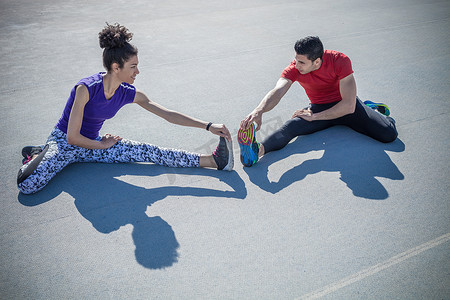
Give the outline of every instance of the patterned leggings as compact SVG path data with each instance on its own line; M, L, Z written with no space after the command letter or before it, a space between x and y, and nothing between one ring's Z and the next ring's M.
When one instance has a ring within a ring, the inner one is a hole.
M31 194L37 192L46 186L51 179L66 166L72 163L79 162L125 163L130 162L150 162L171 167L199 167L199 155L197 154L177 150L160 148L156 146L124 139L116 143L114 146L107 149L88 149L68 144L66 134L57 128L54 128L47 141L49 148L44 157L34 172L17 186L23 194ZM22 166L21 170L26 169L29 163Z

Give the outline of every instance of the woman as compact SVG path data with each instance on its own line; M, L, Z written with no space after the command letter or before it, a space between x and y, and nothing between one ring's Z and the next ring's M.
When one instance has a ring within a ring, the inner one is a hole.
M130 162L151 162L172 167L195 167L216 168L220 170L233 170L233 154L231 142L231 136L227 128L222 124L208 123L166 108L148 99L144 93L138 90L132 85L138 73L138 49L129 43L133 34L126 28L118 24L108 25L99 34L100 46L103 50L103 64L107 71L98 73L83 79L73 88L61 117L49 137L45 147L26 147L21 151L24 157L24 164L19 171L17 181L19 190L23 193L28 194L34 193L40 190L60 171L70 163L79 162L102 162L107 163ZM184 151L160 148L156 146L123 139L118 136L107 134L100 138L99 132L105 120L113 117L122 106L129 103L136 103L145 109L172 123L192 127L204 128L221 137L219 144L212 155L201 155Z

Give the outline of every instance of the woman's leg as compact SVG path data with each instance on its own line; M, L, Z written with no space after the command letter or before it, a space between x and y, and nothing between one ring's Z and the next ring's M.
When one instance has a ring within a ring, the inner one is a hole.
M124 139L120 141L115 145L109 149L93 151L87 155L87 160L92 155L96 161L107 162L150 162L169 167L199 167L216 168L220 170L232 170L233 166L233 152L231 142L226 141L224 138L220 138L219 144L212 155L201 155L182 150L164 148L149 144Z
M181 150L177 150L158 147L150 144L133 141L125 139L123 139L108 149L90 149L80 148L76 151L77 161L84 162L120 163L137 162L150 162L161 165L171 167L199 167L200 155Z
M25 194L29 194L34 193L40 190L59 172L67 165L74 162L91 162L114 163L145 162L150 162L161 165L171 167L216 167L221 168L217 163L214 157L217 151L225 152L232 156L232 150L229 149L224 141L219 142L218 150L211 156L203 156L185 151L158 147L150 144L142 143L124 139L116 143L113 147L106 149L88 149L68 144L66 134L62 132L58 129L54 129L51 134L47 142L49 146L47 152L35 171L29 176L18 184L19 190ZM232 170L232 159L230 164L227 159L227 165L222 168ZM23 172L31 162L24 165L21 169Z
M73 153L70 152L67 146L67 141L64 134L58 129L54 129L51 133L47 141L48 149L43 158L39 163L36 169L27 177L25 179L21 178L18 182L18 187L21 192L25 194L31 194L37 192L46 186L51 179L67 165L75 161ZM21 167L19 174L27 173L27 167L33 167L33 160L32 160Z

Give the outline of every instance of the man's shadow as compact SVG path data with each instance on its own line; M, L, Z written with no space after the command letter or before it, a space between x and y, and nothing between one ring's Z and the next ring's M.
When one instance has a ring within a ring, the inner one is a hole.
M389 198L388 192L376 177L382 177L394 180L403 180L404 176L386 153L386 151L401 152L405 151L405 144L398 138L394 142L385 144L377 141L343 126L337 126L314 134L299 137L284 148L267 154L256 164L250 168L244 168L251 181L262 189L271 193L276 193L309 175L323 171L328 172L340 172L340 178L352 191L355 196L370 199L381 200ZM324 151L321 158L301 161L283 174L277 182L269 181L269 167L274 163L296 154L305 154L312 151Z
M169 168L151 164L120 164L78 163L66 167L61 173L56 175L43 190L33 195L26 195L19 193L18 199L20 203L26 206L36 206L53 199L63 191L75 198L75 205L82 216L88 220L97 231L106 234L116 231L122 226L129 224L133 226L132 236L135 246L135 254L137 262L146 268L159 269L171 266L178 261L178 251L179 245L171 226L160 217L149 217L146 213L148 206L169 196L219 197L240 199L244 199L247 194L245 184L236 172L220 172L213 170L191 168L187 169ZM176 185L177 175L196 176L209 176L208 180L220 180L229 186L231 190L222 190ZM146 188L133 185L125 182L117 177L128 175L148 177L159 176L168 176L159 180L165 182L169 179L169 184L153 188Z

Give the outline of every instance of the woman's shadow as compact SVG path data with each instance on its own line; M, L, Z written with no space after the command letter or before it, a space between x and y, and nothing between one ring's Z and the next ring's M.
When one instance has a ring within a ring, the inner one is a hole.
M328 172L340 172L340 178L352 191L355 196L370 199L380 200L387 199L389 194L385 188L375 177L382 177L394 180L403 180L404 176L386 153L386 151L401 152L405 151L405 145L399 138L393 142L385 144L372 139L343 126L337 126L320 132L305 136L301 136L281 150L269 153L262 158L257 164L250 168L244 168L251 181L262 189L271 193L276 193L309 175L323 171ZM322 157L315 159L309 159L301 162L285 172L276 182L269 180L269 167L274 163L296 154L305 154L311 151L323 151Z
M135 246L135 254L137 262L146 268L159 269L171 266L178 261L178 251L179 245L171 226L160 217L149 217L146 213L148 206L169 196L220 197L240 199L244 199L247 194L245 184L236 172L219 172L215 170L199 169L175 169L149 164L111 164L79 163L68 166L54 178L41 192L33 195L26 195L19 193L18 199L20 203L26 206L35 206L53 199L63 191L75 198L75 205L82 216L88 220L97 231L107 234L116 231L122 226L129 224L133 226L132 236ZM177 175L196 176L206 176L219 179L229 186L232 190L223 190L175 185ZM168 185L153 188L144 188L127 183L117 178L124 175L145 176L168 176L169 181L174 181Z

